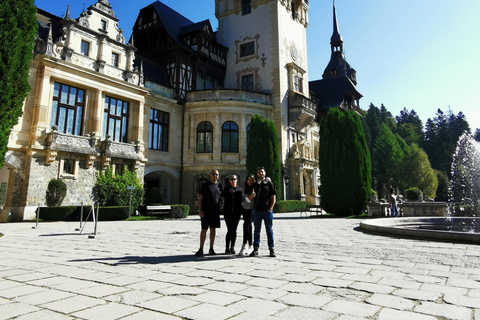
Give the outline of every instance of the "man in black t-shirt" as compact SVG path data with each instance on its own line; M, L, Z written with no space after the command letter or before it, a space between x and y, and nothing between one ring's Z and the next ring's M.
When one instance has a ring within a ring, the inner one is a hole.
M263 167L257 167L257 175L259 179L256 183L253 184L253 191L249 197L250 200L254 199L254 251L249 255L252 257L257 256L260 242L260 236L262 220L264 221L266 229L268 244L270 252L270 257L275 257L273 230L273 210L276 200L276 191L273 183L266 178L266 173Z
M220 228L220 198L223 190L222 185L218 183L219 173L217 170L212 170L210 174L210 180L204 183L200 191L197 203L198 205L198 212L201 219L200 248L195 255L198 256L203 256L203 249L206 238L207 229L210 228L210 245L209 254L214 255L216 254L213 248L216 232L216 228Z

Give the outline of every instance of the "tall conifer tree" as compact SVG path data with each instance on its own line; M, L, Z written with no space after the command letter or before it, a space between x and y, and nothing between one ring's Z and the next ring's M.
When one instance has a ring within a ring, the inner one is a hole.
M321 186L320 190L322 207L328 212L341 215L360 214L367 205L371 189L371 171L370 154L365 139L363 128L359 116L353 111L342 112L337 109L330 109L326 118L322 119L320 127L320 148L319 161L321 177Z
M0 7L0 116L0 167L2 167L7 149L7 143L12 127L18 123L18 119L22 114L22 108L23 102L30 88L28 81L30 60L32 59L33 43L37 30L36 9L32 0L2 0Z
M258 114L252 117L250 126L249 141L247 147L247 154L246 165L248 173L253 173L256 177L256 168L260 166L264 166L268 177L270 177L276 188L278 195L280 195L281 189L281 181L280 162L278 136L273 122L267 119L262 119Z

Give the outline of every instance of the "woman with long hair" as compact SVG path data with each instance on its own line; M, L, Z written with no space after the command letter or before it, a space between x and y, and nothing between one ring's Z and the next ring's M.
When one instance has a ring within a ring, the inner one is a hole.
M254 202L250 201L244 200L242 206L242 213L244 222L243 225L243 245L238 255L248 255L252 250L252 214ZM255 182L255 178L253 174L248 174L244 184L243 195L244 199L248 198L252 192L253 188L253 183ZM246 246L248 242L249 247L247 250Z

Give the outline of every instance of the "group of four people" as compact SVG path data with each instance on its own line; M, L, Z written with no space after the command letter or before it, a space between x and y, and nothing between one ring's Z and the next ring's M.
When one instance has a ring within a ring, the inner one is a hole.
M198 212L201 219L200 247L195 256L201 256L205 254L203 250L208 229L210 229L210 244L209 255L215 255L214 244L216 233L216 228L220 228L220 202L224 200L224 219L227 226L225 254L235 254L236 231L242 214L244 219L243 230L243 245L238 255L247 254L252 257L257 256L260 243L260 236L262 221L265 223L270 257L275 257L273 231L273 210L276 200L276 191L272 182L267 178L264 167L257 167L258 182L252 174L248 175L243 188L238 186L238 177L234 175L229 176L229 186L224 189L218 181L219 175L218 170L211 170L210 175L210 180L203 184L198 197ZM254 224L254 238L252 251L252 219ZM246 248L248 242L249 248Z

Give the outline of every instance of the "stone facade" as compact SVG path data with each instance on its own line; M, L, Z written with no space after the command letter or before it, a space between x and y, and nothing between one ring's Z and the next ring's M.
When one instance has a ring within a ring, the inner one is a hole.
M191 42L191 36L213 38L209 23L201 24L202 29L192 29L200 24L192 24L190 33L175 38L186 59L166 62L161 56L148 58L141 32L135 42L126 43L111 5L106 0L99 0L73 20L68 9L64 19L39 9L37 15L39 27L30 74L31 91L25 100L23 115L11 133L5 165L8 172L0 174L0 182L8 181L8 198L1 209L0 221L32 219L37 205L44 205L47 185L51 179L62 178L67 183L68 192L63 204L72 206L90 202L96 174L109 165L117 167L126 166L144 180L146 189L159 187L165 203L185 203L194 211L199 187L213 169L219 169L223 185L230 174L238 175L242 186L247 174L245 167L248 128L252 115L258 114L275 122L279 138L283 178L290 177L290 184L286 179L278 193L280 199L302 199L319 205L318 182L319 127L316 121L315 103L309 97L306 29L308 22L308 0L252 0L250 13L242 14L241 2L234 0L216 0L216 15L219 21L217 40L209 46ZM156 133L151 130L155 111L167 118L161 130L166 130L168 139L163 149L149 146ZM238 150L225 152L222 148L223 124L231 122L238 126ZM204 121L212 125L212 150L204 153L198 149L198 127ZM209 89L201 77L202 70L216 76L224 74L224 79L216 80ZM153 9L173 13L164 5L156 2L153 7L146 7L139 13L150 17ZM135 30L141 30L160 37L164 30L150 30L139 20ZM205 69L194 70L189 57L198 57L198 64ZM251 41L255 50L246 56L241 52ZM253 80L251 89L244 88L245 78ZM153 18L162 19L162 12L157 11ZM159 78L163 73L169 84ZM193 90L201 85L203 90Z

